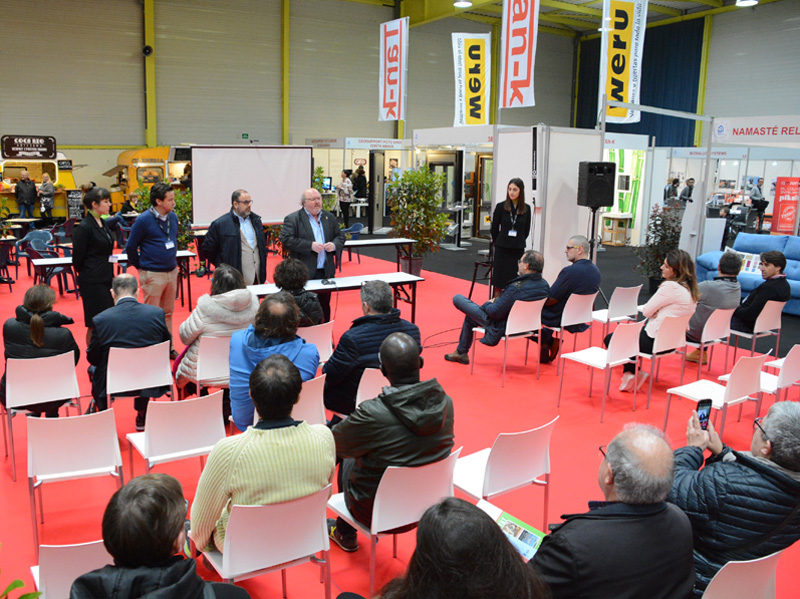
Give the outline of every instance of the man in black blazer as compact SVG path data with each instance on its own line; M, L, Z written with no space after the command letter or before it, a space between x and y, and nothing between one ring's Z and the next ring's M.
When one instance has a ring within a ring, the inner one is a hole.
M92 379L92 394L98 411L107 409L106 379L109 347L131 348L144 347L171 340L165 321L165 314L162 308L141 303L137 301L138 287L136 278L129 274L122 274L113 279L111 292L116 304L94 317L95 331L88 348L88 361L96 367ZM136 431L144 431L145 417L149 398L163 395L169 389L161 388L140 390L134 401L134 406L137 411Z
M303 193L301 201L303 208L290 214L285 218L280 238L282 244L289 252L289 256L300 260L307 266L311 279L332 279L335 275L335 267L334 260L337 253L343 249L345 238L339 227L336 217L329 212L322 210L322 198L317 190L310 188ZM330 319L330 292L318 293L326 323Z

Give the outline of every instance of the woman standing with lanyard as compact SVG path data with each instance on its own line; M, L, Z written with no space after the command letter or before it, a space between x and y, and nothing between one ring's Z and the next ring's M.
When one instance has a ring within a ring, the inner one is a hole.
M338 195L339 204L342 214L345 228L349 228L349 219L350 203L352 202L354 190L352 181L350 179L351 171L347 170L343 170L341 174L342 182L336 187Z
M93 317L114 305L110 290L113 277L113 266L108 260L113 251L113 240L111 232L104 219L109 213L111 205L109 191L103 188L94 187L84 195L83 203L87 210L86 215L73 232L73 265L77 273L77 277L84 310L84 318L87 329L86 340L88 346L93 329Z
M491 235L494 248L493 255L492 283L494 290L494 297L498 297L512 279L517 277L518 262L524 252L531 225L531 210L525 203L524 182L518 178L512 178L507 187L507 196L505 201L496 205L491 224Z

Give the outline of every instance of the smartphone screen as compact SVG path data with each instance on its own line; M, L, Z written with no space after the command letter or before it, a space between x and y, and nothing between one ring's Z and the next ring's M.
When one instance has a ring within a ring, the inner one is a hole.
M702 430L707 430L709 417L712 404L712 399L705 399L698 402L697 411L700 424Z

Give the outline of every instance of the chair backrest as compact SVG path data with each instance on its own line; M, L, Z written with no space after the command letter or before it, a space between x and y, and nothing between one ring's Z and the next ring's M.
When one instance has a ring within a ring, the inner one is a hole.
M49 243L52 239L52 234L46 230L41 229L39 230L30 231L23 239L28 241L39 240Z
M196 374L197 380L201 382L212 380L228 380L230 374L229 365L230 343L231 335L221 336L200 335L198 343L197 365Z
M627 316L636 316L638 309L638 298L642 285L634 287L616 287L609 301L608 318L610 320Z
M356 398L356 407L364 401L375 398L381 393L384 386L388 386L390 383L383 374L380 369L370 368L366 368L363 372L357 391Z
M730 599L736 597L746 597L750 599L775 599L776 595L775 577L778 561L783 551L779 551L771 555L750 561L731 561L725 564L712 579L703 595L703 599Z
M741 357L734 366L726 386L723 403L759 393L761 388L760 379L760 374L764 363L769 356L765 354L760 356L748 357Z
M113 559L107 551L102 540L93 542L68 545L41 545L39 551L38 590L42 592L42 597L52 599L69 597L72 584L79 576L113 563Z
M52 250L48 247L47 242L41 239L30 239L30 247L39 252L47 252Z
M6 405L9 409L25 405L32 405L49 401L75 398L80 396L73 351L62 354L42 358L20 359L8 358L6 369Z
M375 497L371 529L372 535L391 530L418 522L422 515L428 508L453 494L453 474L456 461L462 448L458 448L442 460L418 467L387 467L381 479Z
M113 409L109 409L97 413L79 416L59 418L28 418L28 478L49 476L55 478L78 478L95 474L105 474L107 471L121 466L121 456Z
M155 345L136 348L128 348L110 347L109 352L107 370L107 391L109 395L142 389L164 386L172 386L172 376L169 358L169 340Z
M692 314L688 314L683 316L668 316L663 320L656 333L653 348L653 354L677 349L685 346L686 342L685 333Z
M780 302L773 300L769 300L763 308L756 320L754 327L754 333L758 333L763 332L780 329L781 327L781 317L783 309L787 302Z
M509 313L506 325L505 335L512 335L541 329L541 314L546 298L533 301L515 301Z
M572 325L592 322L592 313L594 301L598 292L591 294L571 294L568 298L563 310L561 320L561 328Z
M639 350L639 340L641 331L646 321L642 320L637 322L620 324L614 332L611 338L606 356L606 363L613 363L636 355Z
M347 232L349 232L352 240L359 240L361 231L364 227L364 223L356 223L351 226Z
M784 358L783 364L779 373L777 386L779 389L787 387L799 381L800 381L800 344L795 344Z
M549 452L551 435L559 415L551 421L539 427L524 432L499 434L492 447L487 461L482 496L487 497L511 491L531 483L537 477L550 472L550 459Z
M260 570L329 550L329 540L326 523L326 513L327 501L331 493L330 484L313 494L287 502L258 506L234 505L231 510L225 537L222 569L225 578L234 578L240 575Z
M184 453L194 454L199 450L207 448L209 452L215 444L226 436L222 415L222 400L223 390L205 396L174 402L150 402L147 411L144 435L144 444L145 458L150 459Z
M735 309L715 309L711 314L705 324L703 330L701 337L702 342L706 342L729 337L730 333L730 323Z
M303 420L310 424L325 424L326 420L324 408L323 394L326 375L322 374L316 378L303 382L299 399L292 409L292 418L296 420ZM257 415L254 422L258 421Z
M332 344L334 320L329 322L308 327L302 327L298 329L297 334L308 342L316 345L320 358L320 362L325 362L329 359L333 352L333 346Z

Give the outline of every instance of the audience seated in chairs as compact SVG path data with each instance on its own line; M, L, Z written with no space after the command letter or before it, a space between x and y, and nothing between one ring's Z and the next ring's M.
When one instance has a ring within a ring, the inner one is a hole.
M317 294L303 289L309 278L308 269L304 263L294 258L286 258L276 266L273 275L275 284L283 291L290 293L294 299L299 311L299 327L305 327L318 325L324 322L323 311Z
M185 522L187 506L179 481L168 474L156 473L134 478L113 495L104 513L102 528L104 545L114 559L114 565L109 565L81 576L73 583L70 594L71 599L133 599L141 597L171 597L185 599L245 599L250 596L247 591L230 584L204 582L197 573L195 560L178 555L185 543Z
M784 272L787 263L785 255L779 251L768 251L760 254L761 261L759 266L764 282L753 290L735 311L731 323L731 329L752 334L757 318L768 301L788 302L791 298L791 289Z

